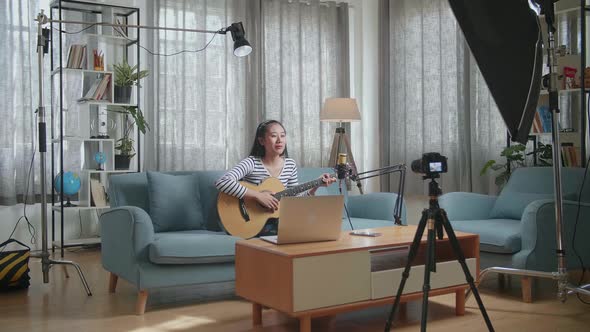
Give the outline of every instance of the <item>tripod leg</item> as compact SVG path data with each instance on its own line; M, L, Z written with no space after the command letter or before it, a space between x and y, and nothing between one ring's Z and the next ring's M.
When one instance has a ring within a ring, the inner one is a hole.
M416 256L427 221L427 210L424 210L412 243L410 247L408 258L405 268L402 274L402 278L400 282L394 302L384 329L385 332L390 332L391 327L396 310L399 305L402 294L411 268L411 264Z
M342 134L337 131L335 131L333 142L330 154L330 158L328 164L330 167L334 167L337 164L338 160L338 155L340 148L342 138Z
M428 299L430 288L430 275L431 271L435 271L435 226L435 221L433 216L429 215L428 219L427 244L425 267L424 273L423 292L422 306L421 321L421 331L424 332L426 331L426 325L428 317Z
M449 241L455 253L462 268L467 281L474 296L477 302L478 306L487 326L489 331L494 331L494 329L482 301L478 291L474 283L474 280L466 264L464 255L462 250L457 239L453 229L449 221L445 211L441 209L440 216L441 220L449 239Z

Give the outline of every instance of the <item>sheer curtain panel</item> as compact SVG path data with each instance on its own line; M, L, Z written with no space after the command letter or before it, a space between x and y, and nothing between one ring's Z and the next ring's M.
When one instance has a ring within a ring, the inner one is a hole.
M409 166L412 161L421 157L423 152L438 152L448 157L449 170L440 180L445 192L460 190L486 192L495 190L489 176L480 177L479 172L486 160L498 156L506 136L506 130L494 103L463 38L462 33L446 0L382 0L380 4L386 32L381 35L382 48L381 65L384 70L383 78L385 83L381 95L382 164L404 163ZM427 185L420 176L408 172L405 191L409 194L427 194ZM397 183L385 183L384 189L396 188Z
M38 152L35 156L34 162L30 164L37 146L36 121L35 111L38 105L38 71L36 48L37 25L34 19L40 8L48 8L49 1L40 1L2 0L0 4L0 97L2 103L0 110L0 205L11 205L24 201L23 196L27 194L31 196L39 190L39 173ZM47 115L47 122L50 123L49 112L49 80L45 80ZM49 72L49 57L46 55L45 72ZM35 202L33 197L28 197L27 203ZM28 192L24 193L28 183ZM51 167L48 161L47 167Z

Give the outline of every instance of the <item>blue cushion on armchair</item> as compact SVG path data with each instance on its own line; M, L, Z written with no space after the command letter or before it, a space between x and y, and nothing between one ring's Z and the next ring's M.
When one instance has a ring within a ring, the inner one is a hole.
M532 193L514 192L510 191L508 192L502 192L498 197L490 214L491 218L521 219L525 208L533 201L547 199L554 199L554 193ZM577 200L577 193L566 193L562 196L564 200Z
M147 172L148 184L148 192L150 209L149 213L153 223L155 232L177 231L188 230L196 230L204 228L204 220L200 202L199 182L197 174L185 175L170 175L157 172Z

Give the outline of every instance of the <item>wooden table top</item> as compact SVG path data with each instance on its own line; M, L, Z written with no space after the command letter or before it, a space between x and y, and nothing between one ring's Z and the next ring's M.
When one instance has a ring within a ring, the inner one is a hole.
M251 247L278 255L292 258L321 255L367 249L380 249L407 245L411 245L417 229L416 225L410 225L406 226L393 226L369 229L371 231L383 234L377 237L355 236L349 234L350 231L343 231L339 240L333 241L314 242L293 244L286 244L278 245L256 238L237 242L237 246L244 246ZM474 238L478 238L478 234L474 234L459 232L455 232L458 239ZM425 230L422 238L422 242L426 242L427 229ZM449 241L445 232L445 237L441 240L436 241Z

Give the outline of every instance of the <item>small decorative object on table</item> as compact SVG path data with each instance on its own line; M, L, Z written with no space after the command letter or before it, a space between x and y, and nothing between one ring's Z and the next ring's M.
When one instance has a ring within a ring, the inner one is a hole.
M106 161L106 155L104 152L100 151L99 151L95 153L94 158L98 165L97 170L99 171L103 171L104 169L104 167L103 166Z
M68 171L64 173L63 180L63 193L67 198L67 203L63 206L68 207L72 207L77 206L70 202L70 197L76 194L80 190L81 184L80 177L75 173ZM54 184L57 193L62 193L62 177L61 173L56 176Z

